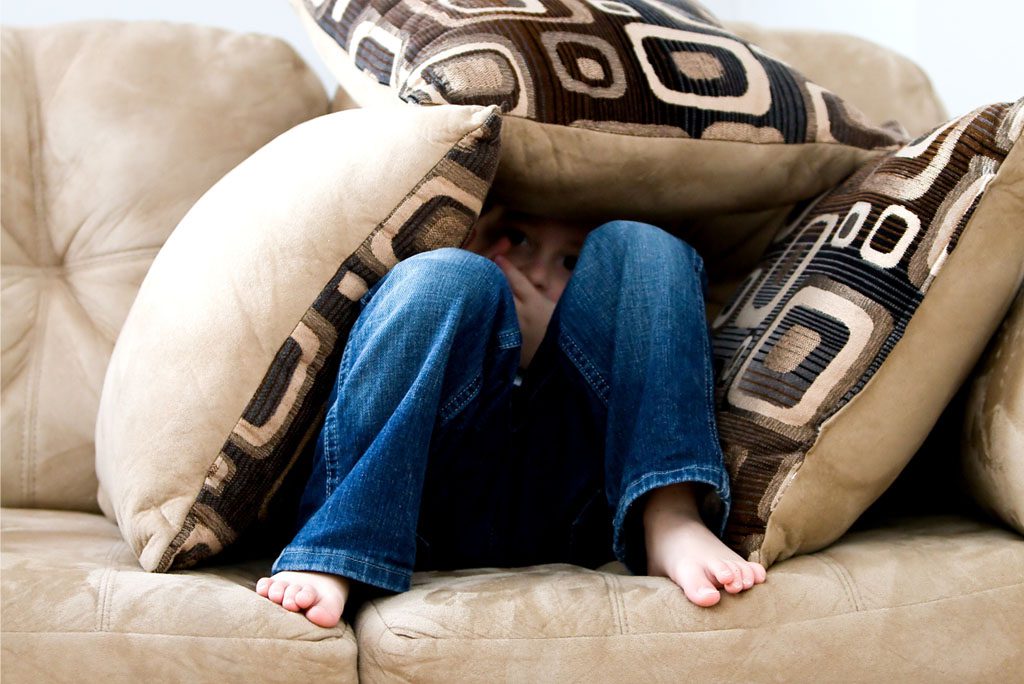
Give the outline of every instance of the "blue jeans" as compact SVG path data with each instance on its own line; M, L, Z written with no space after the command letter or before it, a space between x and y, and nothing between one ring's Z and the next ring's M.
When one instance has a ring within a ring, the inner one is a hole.
M461 249L441 249L417 255L398 264L362 298L362 309L345 347L297 517L295 536L276 560L271 571L308 570L337 574L390 591L407 591L413 570L492 566L507 567L564 561L593 568L616 557L637 575L647 572L640 497L652 489L675 482L702 482L704 522L721 537L731 501L714 416L711 353L704 306L707 283L701 258L684 242L652 226L618 220L591 231L521 387L514 387L520 356L521 337L511 289L495 263Z

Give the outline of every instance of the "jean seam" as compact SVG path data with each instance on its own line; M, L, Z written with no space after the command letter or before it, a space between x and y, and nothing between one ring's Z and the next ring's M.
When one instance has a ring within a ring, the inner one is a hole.
M630 482L623 490L613 523L615 531L616 545L619 541L619 531L625 520L626 512L631 504L643 494L652 489L670 484L687 481L698 481L715 487L721 490L723 501L730 497L730 493L727 479L722 477L722 471L712 466L690 465L679 468L650 472ZM709 474L708 479L677 479L670 482L664 482L643 490L644 483L652 479L675 474ZM638 489L643 491L631 497L631 493Z
M478 373L472 380L452 395L452 396L442 407L439 412L440 418L440 424L443 425L453 418L478 395L482 384L482 377Z
M715 415L714 384L714 376L711 359L713 354L710 344L710 332L705 321L702 331L702 347L705 382L706 388L705 392L706 398L705 408L707 428L715 444L720 444ZM703 268L701 261L694 260L694 269L700 280L700 284L703 288ZM701 304L705 303L702 288L702 295Z
M586 356L578 345L569 334L562 330L559 336L559 341L563 350L591 388L606 407L608 403L609 383Z
M332 494L338 483L337 478L338 473L335 464L335 460L331 455L336 447L336 441L334 438L333 422L328 417L323 427L323 455L325 466L326 475L325 482L325 497L329 497Z
M506 330L498 334L498 348L503 350L521 346L521 336L519 330Z
M383 574L389 579L394 579L404 584L411 578L412 570L401 570L395 566L371 560L342 551L328 549L308 547L290 547L282 553L274 564L276 568L282 565L297 565L304 566L311 563L321 568L324 564L316 564L309 561L308 557L340 559ZM361 581L366 581L357 577L352 578Z

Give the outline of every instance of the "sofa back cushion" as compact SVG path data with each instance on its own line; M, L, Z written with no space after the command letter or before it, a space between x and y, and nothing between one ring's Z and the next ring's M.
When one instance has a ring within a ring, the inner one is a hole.
M837 94L864 113L870 121L879 122L897 121L911 136L923 135L950 118L928 76L921 67L905 56L884 46L855 36L822 31L774 29L743 22L728 22L725 26L745 40L757 45L780 60L794 67L814 82Z
M968 490L974 499L984 508L1024 535L1024 288L1018 292L1010 313L992 340L969 385L961 443L961 464Z
M4 28L2 36L2 304L2 505L98 511L94 453L94 431L102 383L113 345L146 271L172 229L198 197L223 174L278 133L327 110L327 99L320 82L289 46L276 39L187 25L102 22L35 28Z

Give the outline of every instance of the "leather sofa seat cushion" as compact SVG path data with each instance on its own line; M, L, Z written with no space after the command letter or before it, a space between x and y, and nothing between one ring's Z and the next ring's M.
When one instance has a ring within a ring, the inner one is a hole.
M196 26L148 22L90 22L34 28L3 28L2 45L2 247L2 497L3 506L99 511L94 460L94 432L102 383L114 343L146 272L172 229L198 197L228 170L279 133L328 109L323 85L290 46L278 39Z
M300 614L291 613L255 593L255 581L269 571L270 559L216 566L197 571L156 574L143 571L114 524L97 514L4 508L2 520L2 586L3 642L2 679L6 681L81 681L84 672L92 682L188 681L222 684L225 680L271 682L319 681L356 682L356 642L352 628L344 622L332 629L317 628Z
M411 591L371 601L356 616L361 682L627 681L804 682L839 681L996 681L1024 665L1016 636L1024 632L1024 575L1024 539L1015 533L956 515L893 520L891 526L852 532L829 549L774 565L763 588L724 597L718 605L707 610L692 605L668 578L626 575L618 562L593 571L567 565L546 565L514 570L490 569L415 574Z
M1024 288L1018 292L1012 308L976 369L970 384L961 443L961 461L969 491L978 503L1024 535Z

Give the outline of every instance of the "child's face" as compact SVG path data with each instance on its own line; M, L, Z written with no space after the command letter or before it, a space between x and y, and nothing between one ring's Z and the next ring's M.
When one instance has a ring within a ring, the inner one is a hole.
M480 217L474 226L474 232L465 248L493 260L498 255L504 256L509 262L524 274L535 288L550 301L557 302L568 283L585 238L591 227L587 224L525 214L497 205Z

